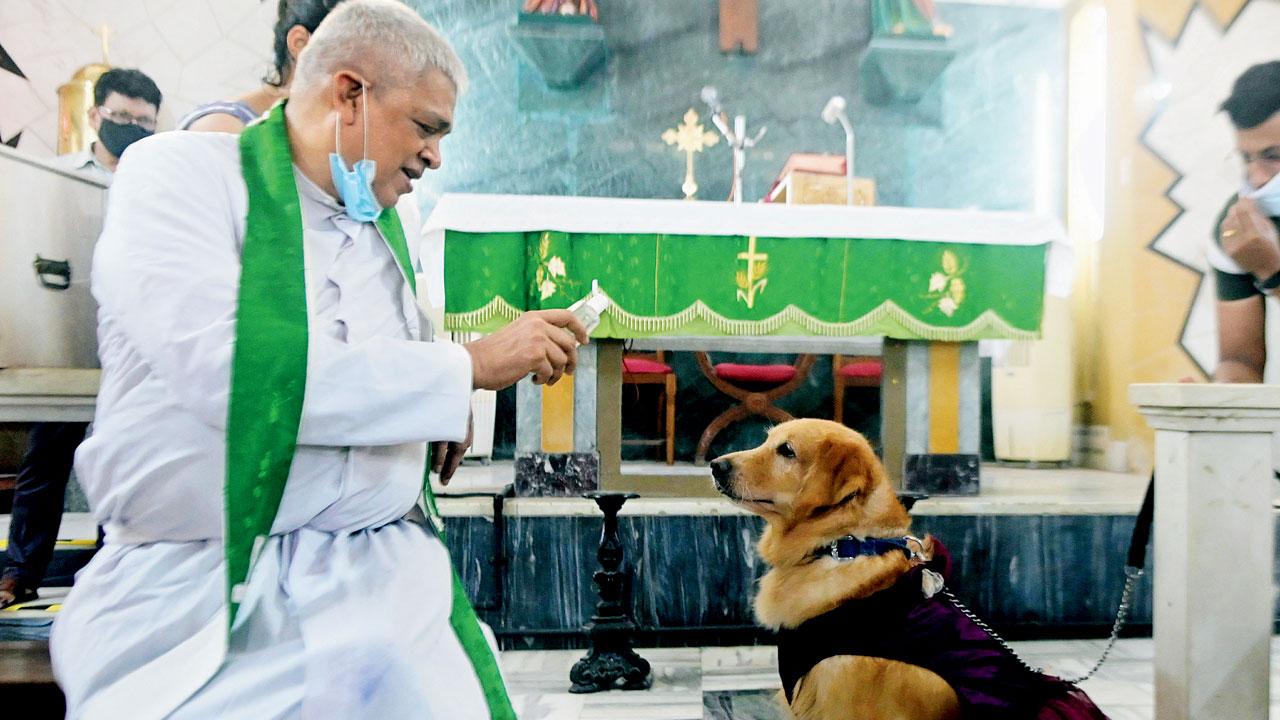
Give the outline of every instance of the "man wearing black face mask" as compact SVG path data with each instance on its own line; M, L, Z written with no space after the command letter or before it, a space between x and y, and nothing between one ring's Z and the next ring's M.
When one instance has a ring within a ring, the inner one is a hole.
M88 111L89 123L99 138L88 149L56 158L53 163L66 169L82 172L109 183L120 157L129 145L153 134L156 129L157 115L162 99L161 92L151 78L136 69L116 68L104 73L95 84L94 94L95 106Z
M35 598L52 556L61 520L65 492L76 448L84 438L87 423L38 423L32 426L16 484L5 567L0 579L0 608ZM95 86L95 105L88 113L90 124L99 137L87 150L54 158L53 164L63 169L84 174L109 184L121 155L129 145L155 132L161 93L150 77L135 69L112 69L101 76Z

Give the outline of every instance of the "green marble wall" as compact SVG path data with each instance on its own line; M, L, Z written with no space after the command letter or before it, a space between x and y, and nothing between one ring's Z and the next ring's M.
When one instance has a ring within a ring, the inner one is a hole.
M873 107L863 102L859 92L858 58L870 38L867 0L760 0L761 51L755 56L722 55L718 49L717 3L682 0L599 0L609 52L607 66L574 91L550 91L518 52L510 30L516 20L518 0L410 0L454 41L471 74L471 89L459 102L455 132L445 143L445 168L426 179L429 211L434 196L448 191L641 197L682 197L683 158L659 138L691 106L703 113L697 94L704 85L717 85L728 112L746 114L751 128L768 125L768 133L748 159L745 196L755 200L765 192L790 152L843 152L843 132L820 121L819 112L832 93L847 96L858 140L857 173L877 179L881 204L999 210L1032 208L1037 174L1035 143L1037 77L1048 82L1048 122L1055 133L1062 131L1064 46L1061 13L1045 9L940 3L940 13L956 29L951 41L958 56L921 102L910 106ZM698 181L703 199L725 199L730 185L730 151L721 143L699 158ZM1064 160L1054 153L1041 169L1057 191Z

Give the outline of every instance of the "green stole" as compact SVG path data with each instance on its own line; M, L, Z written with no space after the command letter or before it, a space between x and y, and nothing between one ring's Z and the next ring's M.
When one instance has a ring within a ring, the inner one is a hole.
M224 528L229 637L251 568L272 527L280 505L296 448L306 384L309 322L304 267L302 220L283 102L262 121L247 126L240 138L241 167L249 198L236 317L236 330L228 414ZM453 573L450 622L483 687L491 719L516 718L494 659L455 569ZM416 294L415 278L402 226L394 208L385 208L375 223L393 255L412 291ZM429 481L424 480L424 501L434 527L442 528Z

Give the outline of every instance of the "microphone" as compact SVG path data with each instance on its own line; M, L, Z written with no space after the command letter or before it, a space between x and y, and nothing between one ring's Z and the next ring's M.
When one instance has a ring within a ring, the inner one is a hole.
M713 113L719 113L721 110L718 94L718 90L713 86L704 86L701 91L700 97L702 101L710 107Z
M711 119L713 124L732 146L736 141L736 137L730 129L728 123L727 118L721 107L717 89L713 86L704 86L700 93L700 98L709 108L711 112Z
M846 201L847 205L853 205L855 200L854 185L854 153L855 143L854 130L846 112L847 102L843 96L836 95L831 97L821 113L822 120L831 125L840 124L844 130L846 141L845 151Z
M830 98L830 99L822 111L821 116L822 120L829 124L835 125L844 116L847 105L846 100L841 96L837 95Z

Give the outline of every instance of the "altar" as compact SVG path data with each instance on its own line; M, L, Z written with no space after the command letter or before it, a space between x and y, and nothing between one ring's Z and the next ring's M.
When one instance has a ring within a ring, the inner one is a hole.
M533 494L572 494L594 488L637 490L652 495L704 495L709 489L701 476L634 476L621 473L619 408L623 341L709 350L748 346L755 352L858 353L883 339L882 442L886 466L899 488L937 494L972 494L978 490L979 398L979 339L1037 340L1046 290L1065 295L1070 282L1070 253L1061 227L1052 219L1017 213L873 207L805 206L571 197L445 194L426 222L425 266L442 268L446 329L457 332L491 332L530 310L568 307L597 284L611 299L590 344L581 349L578 371L572 382L545 389L525 382L518 387L517 486Z

